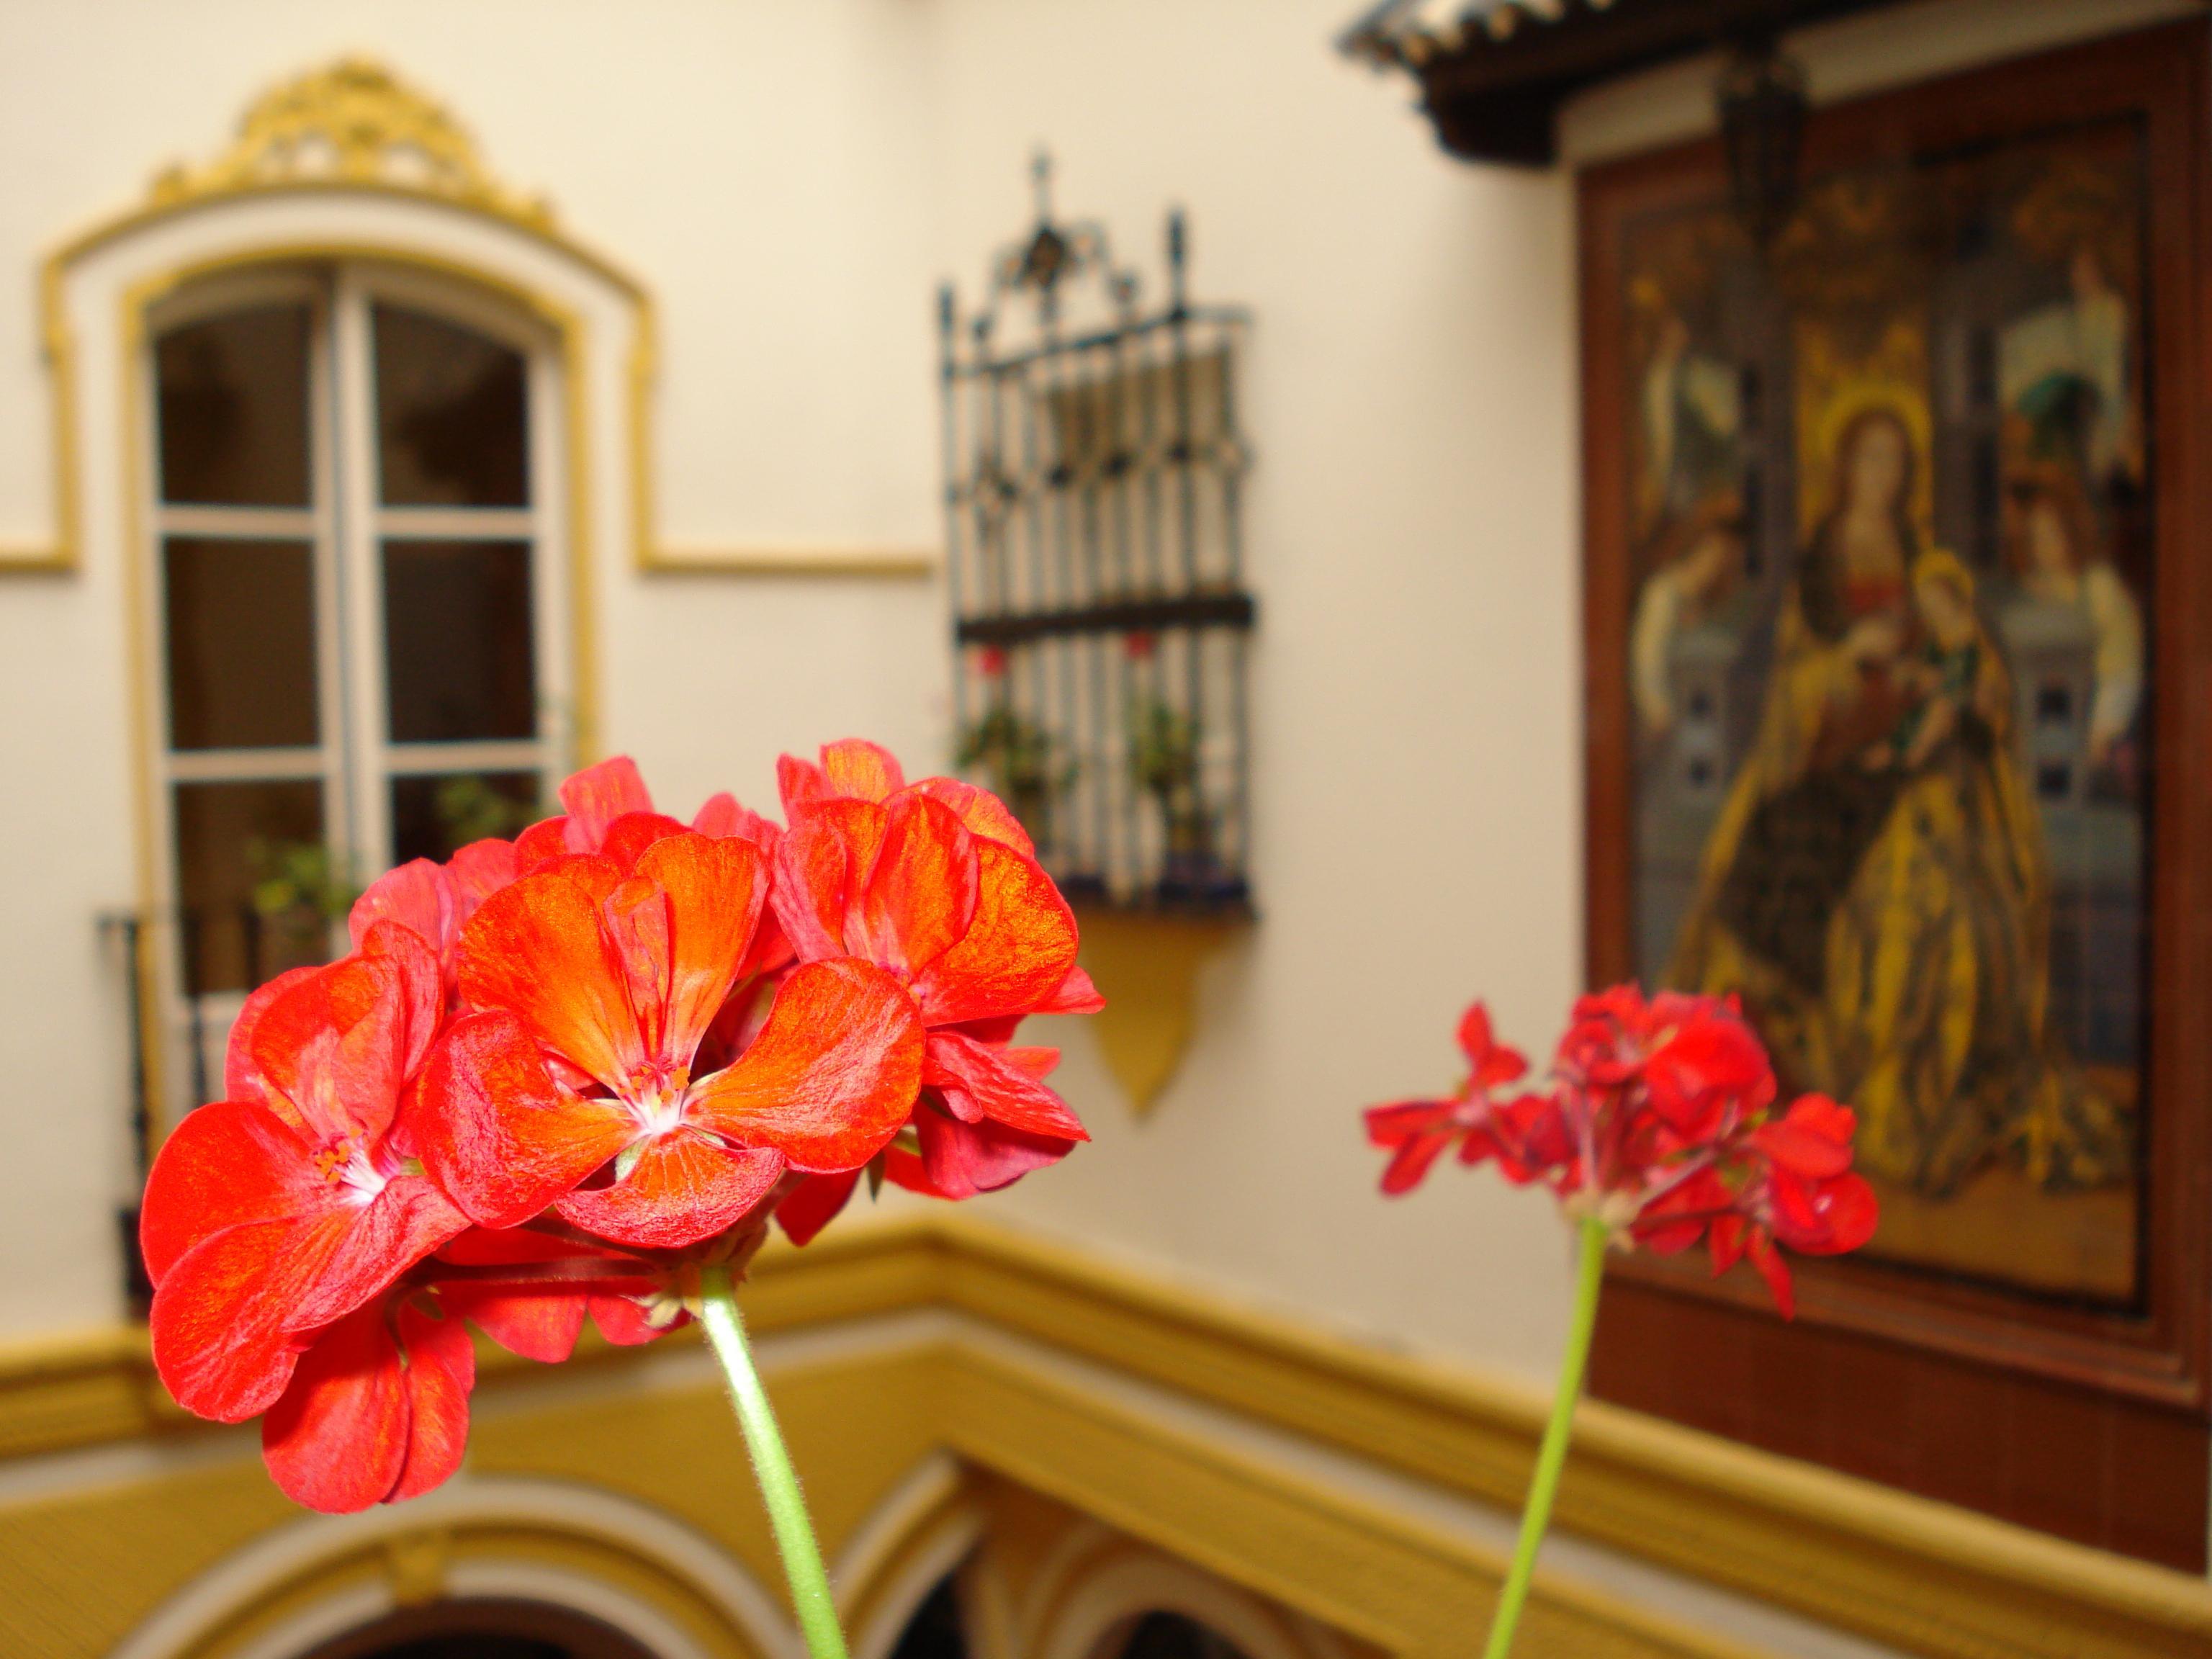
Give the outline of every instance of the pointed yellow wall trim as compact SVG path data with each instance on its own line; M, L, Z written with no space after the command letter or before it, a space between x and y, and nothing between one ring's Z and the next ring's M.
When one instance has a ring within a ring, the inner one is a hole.
M1090 1022L1108 1065L1139 1116L1147 1115L1179 1067L1196 1026L1199 969L1249 924L1101 910L1085 910L1080 917L1083 964L1106 1000L1107 1007Z

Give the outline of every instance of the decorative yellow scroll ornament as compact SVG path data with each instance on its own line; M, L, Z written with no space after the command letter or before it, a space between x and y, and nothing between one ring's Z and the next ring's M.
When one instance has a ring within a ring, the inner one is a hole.
M349 185L390 189L439 198L540 231L550 228L554 214L544 198L517 196L495 182L485 169L466 131L434 101L399 81L386 67L368 58L349 57L286 82L258 98L244 116L237 141L219 158L200 167L175 165L155 178L151 192L155 205L174 206L214 196L290 185Z

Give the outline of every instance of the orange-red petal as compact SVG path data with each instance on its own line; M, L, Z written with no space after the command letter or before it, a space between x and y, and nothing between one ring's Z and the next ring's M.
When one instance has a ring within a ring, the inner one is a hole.
M269 1006L292 988L321 970L316 966L305 966L288 970L260 986L249 995L234 1021L227 1046L225 1066L225 1098L234 1102L268 1103L268 1084L252 1052L253 1035Z
M665 1051L678 1063L689 1066L699 1042L724 1004L744 965L768 897L769 874L765 854L756 844L738 838L715 839L687 830L654 843L638 860L637 875L657 884L667 896L671 955Z
M888 812L877 804L825 798L781 837L777 847L774 901L782 929L802 961L848 954L848 926L873 867L888 825Z
M894 1136L907 1117L919 1091L924 1040L921 1020L906 990L884 970L854 958L803 964L785 978L761 1033L736 1063L706 1083L690 1109L690 1120L736 1145L775 1146L799 1170L819 1173L860 1168Z
M457 927L455 897L448 870L429 860L417 858L393 868L368 886L353 905L348 917L349 933L355 949L362 946L371 927L380 921L390 921L408 927L434 949L447 949Z
M559 787L558 793L569 820L567 836L570 851L596 851L613 823L627 813L653 811L652 799L635 763L629 756L617 756L574 773Z
M980 884L974 919L963 937L917 974L913 985L927 1020L934 1026L1032 1012L1057 993L1075 965L1079 936L1073 916L1049 877L1036 863L992 841L975 842Z
M709 797L695 816L690 827L700 833L716 838L735 836L754 841L771 852L783 830L772 821L742 806L731 793L723 791Z
M1039 1078L1057 1059L1057 1050L994 1048L950 1030L932 1030L927 1036L923 1083L943 1092L955 1116L971 1123L981 1116L1030 1133L1079 1141L1090 1139L1079 1119Z
M521 873L516 845L506 840L489 838L470 843L455 852L447 866L455 902L455 933L489 895L512 883Z
M585 1311L585 1297L568 1287L538 1286L454 1282L441 1286L441 1297L450 1314L473 1322L500 1346L520 1356L543 1363L558 1363L568 1358L579 1336Z
M544 1046L612 1087L623 1083L647 1057L622 958L601 925L601 903L622 878L616 866L594 858L568 858L524 878L487 899L462 933L459 947L459 979L464 1004L477 1009L504 1009L519 1018Z
M580 1097L555 1085L526 1028L511 1013L495 1012L464 1017L454 1024L426 1066L421 1084L420 1152L428 1170L469 1218L487 1228L508 1228L532 1218L620 1152L636 1133L629 1114L613 1102Z
M685 1128L648 1140L629 1174L606 1186L571 1191L556 1206L565 1220L602 1237L640 1248L678 1249L711 1237L736 1224L769 1197L785 1170L782 1156L765 1148L726 1149Z
M282 1398L272 1405L263 1425L264 1459L276 1486L296 1502L325 1513L351 1513L389 1498L406 1462L410 1414L408 1381L382 1305L366 1308L323 1334L304 1356Z
M455 1316L436 1317L408 1302L400 1305L397 1319L398 1337L408 1362L405 1376L410 1408L406 1449L399 1478L390 1492L390 1502L416 1497L441 1484L458 1470L465 1449L469 1421L468 1399L476 1376L474 1348L460 1320Z
M399 1275L469 1227L469 1219L436 1184L421 1175L402 1175L390 1181L368 1205L339 1212L349 1224L320 1273L289 1310L285 1322L289 1329L304 1332L336 1322L383 1291Z
M328 1207L331 1188L312 1164L312 1151L294 1128L264 1107L243 1101L206 1104L185 1115L165 1141L149 1174L142 1209L140 1240L149 1277L158 1285L174 1262L195 1244L231 1226L303 1216Z
M1043 1001L1030 1011L1041 1014L1088 1014L1102 1011L1107 1003L1085 969L1079 966L1072 966L1058 988Z
M909 792L939 800L953 810L972 833L1002 843L1025 857L1034 857L1034 844L1025 830L1003 802L989 792L957 779L933 776L909 786Z
M938 801L908 793L886 808L884 836L855 906L849 908L844 938L852 952L902 974L916 974L960 939L975 917L979 884L977 842L952 810Z
M811 1241L843 1208L858 1184L860 1170L854 1170L836 1174L808 1176L779 1203L775 1218L794 1245L803 1245Z
M161 1378L180 1405L198 1415L225 1422L242 1421L270 1407L283 1391L305 1340L287 1329L288 1317L334 1252L347 1226L346 1217L328 1212L319 1217L244 1224L203 1239L172 1264L155 1297L149 1321L154 1359Z
M927 1189L939 1196L959 1200L1006 1186L1030 1171L1056 1162L1072 1149L1073 1141L1031 1133L987 1120L969 1125L931 1109L917 1113L916 1123ZM896 1153L891 1161L891 1178L911 1190L923 1189L908 1176L903 1176Z
M251 1035L253 1059L270 1093L270 1108L320 1144L350 1139L365 1150L374 1148L391 1125L404 1085L428 1048L444 1005L442 972L431 948L409 928L380 920L368 928L364 950L292 983L260 1013Z
M887 750L866 739L847 738L824 745L820 751L822 771L830 790L838 796L881 802L903 787L904 780L900 763Z
M630 868L647 848L669 836L685 833L686 827L678 819L656 812L632 812L617 818L609 828L597 852L624 868Z

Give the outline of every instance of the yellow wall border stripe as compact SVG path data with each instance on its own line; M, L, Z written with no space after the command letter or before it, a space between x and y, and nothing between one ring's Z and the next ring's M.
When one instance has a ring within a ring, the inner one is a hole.
M1917 1654L2190 1656L2212 1650L2212 1584L1596 1404L1583 1407L1559 1516L1567 1530L1662 1566ZM750 1320L763 1332L797 1330L871 1316L936 1308L1208 1403L1481 1500L1515 1506L1532 1458L1542 1407L1534 1391L1462 1370L1387 1354L961 1214L836 1231L803 1252L778 1249L763 1255L745 1296ZM125 1439L203 1433L165 1406L138 1333L100 1332L0 1352L0 1459ZM957 1450L987 1466L1015 1455L1011 1439L994 1448L992 1422L948 1393L939 1431ZM629 1351L591 1350L585 1364L635 1364ZM487 1359L488 1389L524 1363ZM1002 1472L1044 1485L1051 1474L1042 1463Z

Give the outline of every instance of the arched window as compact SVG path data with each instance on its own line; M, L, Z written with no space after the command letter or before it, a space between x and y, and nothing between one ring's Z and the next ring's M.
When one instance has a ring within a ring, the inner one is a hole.
M255 267L185 285L150 315L147 357L154 425L148 474L158 626L156 803L167 895L179 919L178 984L210 1042L220 1042L226 1005L277 971L325 957L358 884L392 864L520 828L561 764L568 648L562 632L558 422L548 417L558 364L546 330L469 286L385 263Z

